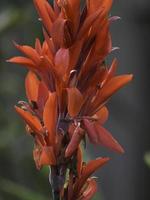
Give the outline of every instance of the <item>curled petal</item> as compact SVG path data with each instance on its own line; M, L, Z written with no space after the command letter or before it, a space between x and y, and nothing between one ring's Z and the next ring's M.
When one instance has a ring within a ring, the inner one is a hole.
M30 113L26 111L25 111L20 108L16 106L15 107L15 108L17 112L24 120L29 126L33 131L34 132L40 134L44 132L43 129L43 128L39 120L36 116L34 116Z
M68 97L68 112L71 117L74 117L78 115L82 106L83 102L83 97L79 90L76 88L69 88L67 89Z
M113 16L109 18L109 22L111 23L117 20L120 20L122 18L118 16Z
M36 75L31 71L29 71L26 77L25 81L26 93L27 97L30 102L37 102L38 94L39 86L40 82Z
M55 143L56 135L57 119L58 116L57 111L58 107L57 109L57 98L56 93L49 93L49 96L44 108L43 118L44 122L45 125L48 131L48 133L49 141L50 145L54 145Z

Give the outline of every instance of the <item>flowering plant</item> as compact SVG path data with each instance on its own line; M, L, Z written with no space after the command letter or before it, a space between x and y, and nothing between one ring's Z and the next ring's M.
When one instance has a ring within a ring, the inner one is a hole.
M24 56L14 57L9 60L10 62L22 65L29 69L25 82L26 94L29 103L20 100L19 106L15 106L16 111L23 119L26 123L27 133L34 137L34 146L33 155L37 169L39 169L44 166L49 166L50 170L49 178L52 191L52 196L53 200L91 200L97 189L97 185L95 179L91 176L96 170L104 165L110 158L98 158L85 163L82 158L82 143L88 138L91 143L104 146L119 153L123 153L124 151L120 144L114 139L110 132L102 126L108 118L109 113L106 104L112 95L122 87L132 80L132 75L124 75L116 76L117 61L115 58L110 67L105 62L107 55L113 51L109 28L110 24L119 17L108 17L112 4L112 0L85 0L82 5L80 0L55 0L52 7L47 0L34 0L34 3L40 17L43 27L44 41L42 44L37 37L34 47L26 46L22 46L15 43L16 48L24 54Z

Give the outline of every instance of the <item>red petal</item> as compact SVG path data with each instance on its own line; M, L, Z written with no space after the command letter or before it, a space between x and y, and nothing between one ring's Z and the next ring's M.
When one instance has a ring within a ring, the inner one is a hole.
M104 124L107 120L109 115L109 112L106 106L102 107L94 116L94 118L98 120L100 124Z
M98 142L98 138L95 130L94 123L93 123L86 119L83 120L83 125L85 129L87 132L89 138L92 143L97 144Z
M54 23L52 27L51 35L54 43L56 47L57 48L62 47L67 48L71 46L72 42L72 35L70 29L71 31L70 23L66 19L58 18Z
M42 154L41 152L39 163L41 167L47 165L47 166L56 165L56 158L52 147L43 147L42 150Z
M120 145L112 136L108 131L99 124L97 123L95 123L94 126L95 126L95 130L98 136L99 144L100 144L110 149L119 153L124 153L124 151L122 147Z
M82 156L82 150L80 146L79 147L77 153L77 169L78 177L80 177L82 172L83 159Z
M113 78L100 90L99 91L99 92L96 97L95 101L92 103L94 107L94 109L96 109L102 104L108 100L111 96L121 88L131 81L133 79L133 75L120 75L122 76L117 76ZM93 108L92 109L93 111Z
M29 101L32 102L32 101L37 102L38 95L38 91L40 82L36 75L31 71L29 71L26 77L25 84L26 90L26 94Z
M74 32L76 33L79 23L80 15L80 0L68 0L69 5L70 3L70 9L69 7L70 13L70 18L74 26Z
M95 180L91 178L92 179L88 179L87 184L88 184L86 189L83 193L82 196L83 196L82 200L91 200L91 199L95 194L97 191L97 184Z
M24 45L23 46L16 44L15 43L15 47L29 58L36 64L38 65L40 60L39 54L35 51L36 50L32 48L32 47Z
M103 166L103 165L109 161L109 158L98 158L98 159L90 161L84 168L81 176L75 184L74 191L74 195L79 193L79 192L86 182L89 177L99 168Z
M104 60L106 56L110 53L112 49L112 45L111 38L109 31L109 24L107 20L105 18L103 22L102 23L102 24L99 28L96 39L95 44L95 46L93 50L93 55L92 53L93 57L95 54L95 62L98 61L100 63Z
M39 39L37 37L35 44L35 48L38 54L41 55L42 49L41 44Z
M43 117L44 123L48 131L50 145L54 145L55 143L56 135L57 119L58 115L57 114L57 98L56 93L49 93L49 97L46 103L44 110Z
M64 76L69 64L69 51L68 49L64 49L62 48L58 50L55 56L55 65L56 69L60 75L60 76Z
M26 111L25 111L20 108L16 106L15 107L15 108L17 112L25 121L29 126L35 133L39 133L39 134L43 133L43 128L38 118L34 116L30 113Z
M34 3L39 15L41 18L44 25L44 26L50 35L51 31L52 23L50 17L48 13L48 11L46 7L47 1L45 0L34 0Z
M38 96L37 100L38 110L40 111L41 115L43 114L43 110L46 102L48 98L49 93L48 90L47 86L44 84L45 83L41 81L39 85L38 92Z
M86 19L77 36L77 40L78 38L79 40L83 37L85 36L85 35L89 30L93 23L97 18L100 14L102 10L103 9L100 9L98 10L92 14L88 17Z
M14 57L6 61L8 62L18 64L23 65L31 69L35 70L36 68L35 64L32 62L32 60L25 57L23 57L17 56L19 57Z
M97 1L93 0L87 0L88 12L89 13L94 13L97 9L101 7L101 9L102 7L107 15L110 10L112 5L112 0L95 0Z
M52 22L54 22L56 18L56 15L53 9L50 4L46 1L46 4L45 5L50 18Z
M76 88L69 88L67 89L68 97L68 112L71 117L74 117L78 115L81 109L83 102L83 97L79 90Z
M83 139L84 134L84 130L79 127L78 126L75 130L73 135L66 149L65 153L65 157L71 157L73 154L78 148L82 139Z
M105 84L115 76L113 75L115 75L118 64L117 59L114 59L110 68L107 74L106 75L105 79L104 80L101 85L102 88L104 85Z

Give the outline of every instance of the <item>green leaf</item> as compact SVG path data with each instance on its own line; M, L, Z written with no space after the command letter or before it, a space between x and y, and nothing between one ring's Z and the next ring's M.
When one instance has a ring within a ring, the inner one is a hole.
M150 167L150 152L149 152L145 154L144 159L145 163Z
M0 182L0 191L2 191L9 194L14 196L22 200L47 200L49 199L43 196L44 195L38 194L38 193L31 190L12 181L6 179L2 179L1 177Z

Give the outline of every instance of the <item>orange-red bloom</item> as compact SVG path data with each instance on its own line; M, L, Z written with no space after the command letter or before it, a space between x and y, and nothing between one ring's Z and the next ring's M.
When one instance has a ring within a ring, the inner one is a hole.
M120 144L114 139L110 132L103 127L108 118L109 113L106 104L113 94L132 80L132 75L116 75L116 72L118 64L116 59L113 60L111 66L107 65L105 61L109 53L113 51L109 26L113 21L118 19L118 17L108 17L112 4L112 0L87 0L81 5L81 0L55 0L52 7L47 0L33 0L43 26L44 41L42 44L38 38L35 42L35 47L15 44L16 48L23 53L23 57L12 57L8 62L19 64L29 69L25 82L26 92L28 103L24 102L19 102L20 106L15 108L18 113L24 120L27 125L27 132L33 136L35 143L33 154L36 165L38 169L45 165L51 166L51 185L54 190L53 196L59 195L64 199L73 200L71 199L86 200L91 199L95 192L97 187L94 179L89 177L93 172L107 162L109 158L101 158L91 161L87 164L83 164L80 146L82 141L88 137L93 144L101 145L119 153L123 153L124 151ZM69 180L66 178L68 172Z

